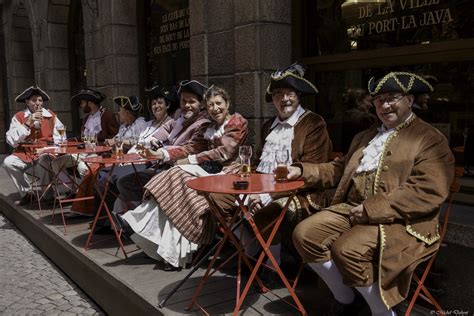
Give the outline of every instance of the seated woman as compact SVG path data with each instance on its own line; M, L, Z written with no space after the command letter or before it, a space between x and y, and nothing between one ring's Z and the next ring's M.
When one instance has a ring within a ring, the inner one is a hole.
M195 191L186 186L186 182L194 177L209 174L198 165L207 161L219 162L225 167L221 170L225 173L237 173L240 165L233 163L238 154L238 148L246 139L248 132L246 119L237 113L230 115L229 111L230 101L228 93L222 88L213 86L206 91L204 97L209 115L213 122L207 129L204 136L208 141L209 145L207 150L178 161L178 165L156 175L146 184L145 191L146 198L141 205L121 216L130 225L134 232L132 239L149 256L159 260L164 260L167 264L166 270L171 270L182 267L191 260L192 254L200 244L209 242L213 236L213 224L208 213L207 201Z

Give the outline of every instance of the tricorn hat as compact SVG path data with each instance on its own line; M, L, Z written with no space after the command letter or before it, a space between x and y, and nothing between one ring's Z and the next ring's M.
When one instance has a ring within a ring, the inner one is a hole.
M131 97L125 96L118 96L113 98L114 102L121 107L133 112L137 117L141 112L143 108L142 104L139 101L139 97L137 96L129 96Z
M93 102L97 104L100 104L106 97L104 94L98 91L91 89L85 89L81 90L76 94L71 97L71 102L77 101L84 100Z
M390 92L402 92L406 94L416 94L433 92L433 87L427 80L420 76L413 73L405 72L390 72L383 77L377 80L373 77L369 80L368 85L368 89L369 93L373 96L378 94Z
M271 79L270 83L267 88L265 98L266 102L272 102L272 90L279 88L290 88L295 90L302 95L310 95L318 93L318 89L313 84L303 77L305 72L305 66L297 63L294 63L282 71L280 68L271 74Z
M15 102L24 102L28 99L33 95L38 95L42 97L43 101L48 101L50 98L48 94L36 85L34 85L26 89L15 98Z
M174 91L170 91L167 89L158 85L156 85L151 88L145 89L147 93L148 92L151 99L163 98L167 101L171 103L173 103L177 102L176 92Z
M178 96L180 96L183 91L192 93L198 96L199 100L200 101L204 100L203 99L204 94L207 89L207 87L203 85L203 84L196 80L184 80L180 82L177 92Z

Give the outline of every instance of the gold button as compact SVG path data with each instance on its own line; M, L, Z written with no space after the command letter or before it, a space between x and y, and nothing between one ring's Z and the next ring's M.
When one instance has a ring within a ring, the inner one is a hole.
M392 151L388 150L390 151L387 151L386 155L388 156L392 155Z
M385 165L386 166L383 166L382 170L384 171L388 171L389 170L389 166Z

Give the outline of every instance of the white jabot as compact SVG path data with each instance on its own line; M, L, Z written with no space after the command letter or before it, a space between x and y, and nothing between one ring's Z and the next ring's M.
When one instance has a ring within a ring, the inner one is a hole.
M378 166L385 144L389 136L395 132L395 128L388 129L383 125L378 128L378 132L376 136L370 141L368 145L363 151L363 156L359 165L355 172L362 172L375 170ZM412 117L413 113L405 120L406 121Z
M100 109L93 114L90 114L87 118L87 120L84 125L84 135L91 135L100 133L102 131L101 122L101 113L102 115L101 109Z
M278 118L277 116L271 126L271 131L266 138L259 164L256 171L263 173L272 173L276 166L275 163L275 152L281 150L288 150L289 156L289 164L292 164L291 151L291 147L294 136L294 127L305 110L299 105L298 107L291 117L283 121Z

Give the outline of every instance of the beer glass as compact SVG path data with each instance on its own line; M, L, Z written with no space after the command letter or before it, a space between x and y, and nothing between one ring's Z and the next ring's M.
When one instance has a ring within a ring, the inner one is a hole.
M239 147L239 155L241 162L241 167L240 176L243 177L249 177L251 172L251 163L252 151L252 147L247 145L244 145Z
M114 140L115 140L115 150L116 158L118 159L122 159L123 157L123 137L121 136L116 136Z
M278 182L282 182L287 181L288 171L288 167L287 169L289 158L289 154L288 150L279 150L275 152L275 157L276 167L274 173L275 171L275 180Z

